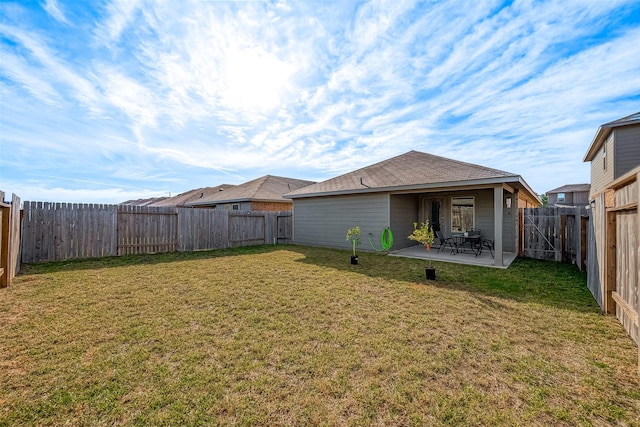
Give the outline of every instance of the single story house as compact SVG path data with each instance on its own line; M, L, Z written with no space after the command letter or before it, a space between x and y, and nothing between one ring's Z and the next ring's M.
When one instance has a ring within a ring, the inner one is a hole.
M589 205L590 184L567 184L547 192L549 206L558 206L562 207L569 206L577 206L581 207Z
M186 207L211 208L236 210L273 211L290 211L292 207L292 200L283 198L284 194L312 184L314 181L309 181L277 176L267 175L262 177L209 194L195 200L185 203Z
M129 200L119 203L119 205L136 206L150 206L156 203L166 199L166 197L155 197L157 198L153 198L135 199Z
M228 189L234 187L234 185L227 184L223 184L218 186L194 189L184 192L172 197L164 198L164 199L153 203L148 206L157 207L174 207L178 206L180 207L185 206L189 203L208 198L211 196Z
M494 264L503 267L503 252L516 252L518 247L518 207L534 207L542 205L540 199L520 175L416 151L406 153L328 180L290 192L284 196L293 200L294 221L293 242L301 244L349 248L345 233L350 227L360 226L364 243L371 234L373 242L377 242L383 230L390 227L394 240L393 250L415 245L407 236L413 231L413 223L427 220L447 238L452 232L479 229L484 238L494 241L495 255Z

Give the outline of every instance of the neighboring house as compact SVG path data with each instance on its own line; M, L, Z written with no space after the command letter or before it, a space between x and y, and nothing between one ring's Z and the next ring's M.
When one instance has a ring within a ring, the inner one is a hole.
M640 164L640 111L629 116L601 125L598 130L584 158L583 162L591 162L591 184L590 199L592 199L607 188L610 183L629 172Z
M126 201L121 203L119 204L121 205L136 206L148 206L166 199L166 197L160 197L156 198L136 199Z
M547 192L549 206L560 206L564 207L577 206L585 206L589 204L590 184L568 184L570 185L565 185Z
M598 129L584 157L584 162L591 162L591 185L590 198L591 214L589 219L587 284L595 299L603 310L608 313L614 313L630 336L640 344L638 317L640 313L640 221L638 213L638 206L640 202L640 111L629 116L601 125Z
M214 187L207 187L195 189L155 202L148 206L161 207L165 207L184 206L188 203L204 199L230 188L234 187L234 185L224 184Z
M197 200L185 203L185 206L223 209L242 210L273 211L288 211L292 209L292 200L283 198L284 194L314 183L309 181L277 176L267 175L248 182L205 196Z
M410 152L343 175L290 192L286 196L294 201L294 243L347 248L346 230L356 225L360 226L366 243L369 233L377 240L384 229L390 227L394 237L394 250L416 244L406 238L413 230L413 223L430 220L435 230L441 230L445 237L456 231L479 228L484 238L495 241L495 265L503 266L503 252L516 252L518 247L518 206L533 207L541 205L541 201L520 175L415 151Z

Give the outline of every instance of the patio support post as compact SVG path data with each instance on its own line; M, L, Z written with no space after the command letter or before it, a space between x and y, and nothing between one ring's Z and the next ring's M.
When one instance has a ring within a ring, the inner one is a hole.
M494 265L499 266L503 266L503 186L496 186L494 189L494 257Z

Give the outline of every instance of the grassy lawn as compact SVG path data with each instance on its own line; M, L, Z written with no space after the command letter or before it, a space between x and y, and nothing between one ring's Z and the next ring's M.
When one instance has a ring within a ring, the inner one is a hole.
M614 318L601 315L586 286L585 276L571 266L520 258L507 270L437 263L438 282L424 281L424 261L360 253L360 265L350 266L348 251L284 245L220 251L139 256L27 266L11 287L0 291L0 425L216 425L640 425L640 377L637 373L637 348Z

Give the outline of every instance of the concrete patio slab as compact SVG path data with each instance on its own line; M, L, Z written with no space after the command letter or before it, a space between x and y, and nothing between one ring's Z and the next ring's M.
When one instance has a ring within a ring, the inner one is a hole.
M440 252L438 247L433 247L428 253L423 246L418 245L393 251L388 254L394 256L421 259L431 259L435 261L455 263L460 264L475 265L496 268L508 268L518 255L516 253L506 252L503 253L503 266L498 266L494 265L494 259L488 250L483 250L481 254L477 256L471 252L451 253L450 249L446 248Z

